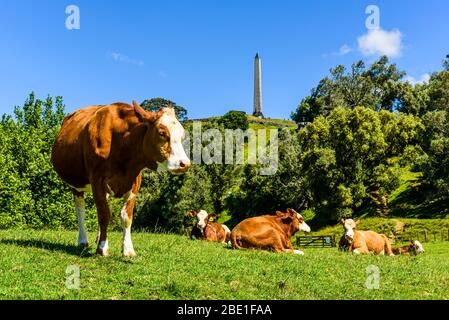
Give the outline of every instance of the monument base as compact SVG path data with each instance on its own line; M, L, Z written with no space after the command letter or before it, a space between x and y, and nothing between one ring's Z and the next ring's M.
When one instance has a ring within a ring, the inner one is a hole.
M253 116L264 119L263 113L261 112L255 112L254 111Z

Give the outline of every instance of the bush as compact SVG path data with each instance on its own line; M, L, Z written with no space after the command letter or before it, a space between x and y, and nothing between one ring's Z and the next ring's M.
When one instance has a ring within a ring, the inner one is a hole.
M229 129L234 129L232 130L239 129L244 130L248 129L249 125L248 125L246 113L242 111L230 111L227 113L222 117L218 120L218 124L223 126L224 128Z

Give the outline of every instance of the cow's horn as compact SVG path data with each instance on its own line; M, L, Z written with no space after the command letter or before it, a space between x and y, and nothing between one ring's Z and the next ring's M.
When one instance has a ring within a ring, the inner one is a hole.
M134 100L133 101L133 106L136 113L141 120L147 119L148 117L145 110Z

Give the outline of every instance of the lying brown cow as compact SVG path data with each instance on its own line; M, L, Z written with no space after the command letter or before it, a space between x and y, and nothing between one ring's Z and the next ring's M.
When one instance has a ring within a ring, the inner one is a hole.
M424 251L422 244L417 240L411 240L410 243L404 246L397 248L393 248L392 250L394 254L399 255L416 255L420 253L423 253Z
M92 106L76 111L65 118L52 150L52 162L56 171L63 180L70 185L74 197L79 230L78 245L84 247L88 245L85 223L85 210L84 191L92 191L98 213L99 228L97 254L108 255L107 229L111 216L107 200L111 192L116 197L123 197L125 202L121 212L123 232L123 256L135 256L131 236L131 227L134 207L141 182L141 172L143 168L158 169L168 169L171 173L180 174L186 172L191 164L181 144L185 133L172 108L164 108L157 112L147 112L134 101L133 106L123 103L100 106Z
M249 218L242 221L231 231L231 240L233 248L241 249L242 248L256 248L266 250L271 250L277 252L293 252L297 254L304 254L301 250L293 250L290 238L298 231L310 232L310 227L304 221L303 217L293 209L287 209L287 212L276 211L276 215L267 215Z
M208 214L205 210L201 210L198 212L194 211L190 211L189 215L198 219L198 221L191 231L191 239L196 240L204 240L214 242L218 242L227 243L230 239L230 235L231 233L229 229L226 225L222 224L214 223L209 220L218 216L215 214Z
M354 220L350 219L341 219L341 222L344 227L345 231L344 236L348 243L348 251L352 252L356 254L371 253L382 255L386 254L387 255L392 256L394 255L392 251L390 242L387 237L383 234L379 234L373 231L360 231L356 230L359 221L354 222Z

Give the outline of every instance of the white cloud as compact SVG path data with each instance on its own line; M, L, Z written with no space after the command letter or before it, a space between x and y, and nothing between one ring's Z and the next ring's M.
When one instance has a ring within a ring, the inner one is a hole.
M165 71L161 70L162 71L159 71L158 75L162 78L167 78L168 76L168 75Z
M426 73L422 75L420 79L417 79L411 76L406 76L404 80L405 82L409 82L412 86L415 86L417 84L421 84L428 83L430 79L430 74Z
M345 43L342 47L341 45L339 52L338 51L337 55L345 55L353 51L353 49L347 45Z
M401 55L402 51L402 33L396 29L391 31L387 31L380 28L375 29L371 29L365 34L357 38L358 44L358 48L361 53L366 56L379 55L385 55L389 57L397 57Z
M327 53L323 54L324 59L325 58L329 56L342 56L347 54L353 51L353 49L349 46L345 44L340 47L339 51L330 53L330 54Z
M115 61L122 63L131 64L141 66L145 65L143 64L145 63L141 60L134 59L120 53L116 52L112 52L109 56Z

